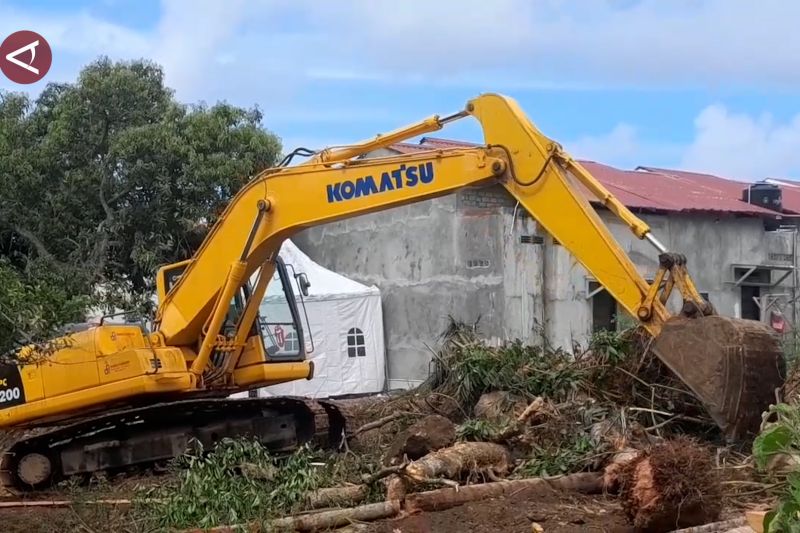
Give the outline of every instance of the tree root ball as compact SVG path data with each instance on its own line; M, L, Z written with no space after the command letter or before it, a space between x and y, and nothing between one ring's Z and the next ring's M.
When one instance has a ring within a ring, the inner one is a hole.
M624 465L619 473L621 502L627 515L637 530L651 532L665 532L705 524L717 520L721 511L722 490L711 452L693 440L685 437L680 437L654 446L642 452L632 461Z

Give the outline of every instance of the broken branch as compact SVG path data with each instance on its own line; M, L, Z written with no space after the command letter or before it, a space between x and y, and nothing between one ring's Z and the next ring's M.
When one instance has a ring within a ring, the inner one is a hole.
M366 424L355 430L351 437L354 437L360 434L383 426L395 420L408 416L420 416L420 413L415 413L403 411L400 411Z
M365 485L369 485L381 479L401 472L408 466L408 462L404 462L403 464L394 466L386 467L380 470L376 473L371 475L366 475L362 477Z

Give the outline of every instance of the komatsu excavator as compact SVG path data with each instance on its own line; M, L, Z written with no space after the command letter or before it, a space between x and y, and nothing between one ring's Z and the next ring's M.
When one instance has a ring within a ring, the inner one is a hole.
M20 363L0 368L0 444L4 446L0 472L4 486L13 491L37 490L64 476L150 464L182 454L192 438L207 446L226 436L247 435L258 437L272 450L289 450L322 434L341 439L342 414L328 401L316 406L299 397L237 398L231 395L283 382L314 378L314 364L306 359L304 336L292 280L302 293L308 286L302 275L291 275L278 254L283 241L304 228L442 196L464 188L500 184L561 245L654 337L653 348L667 367L695 393L725 436L734 441L750 438L758 429L761 415L783 383L783 358L776 334L764 323L721 316L700 296L688 274L685 257L668 250L637 217L553 141L541 133L510 97L485 93L468 102L463 111L444 117L438 115L358 144L315 152L305 163L263 170L237 193L191 259L161 268L157 275L158 309L151 328L132 323L87 325L58 339L57 349L40 358L32 348L20 351ZM379 158L362 158L362 154L442 128L450 122L470 116L481 124L486 143L475 147L432 150ZM648 284L599 217L589 199L599 203L623 221L637 237L652 243L660 265L653 282ZM276 316L259 317L259 306L272 280L282 284L287 307ZM684 303L680 313L670 314L667 303L674 288Z

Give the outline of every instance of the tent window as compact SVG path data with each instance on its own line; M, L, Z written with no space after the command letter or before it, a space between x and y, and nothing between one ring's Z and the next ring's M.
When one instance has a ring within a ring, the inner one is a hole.
M288 352L295 353L300 353L300 348L299 341L297 333L294 331L289 331L286 335L285 345L284 350Z
M347 337L348 357L365 357L366 354L365 349L364 333L358 328L352 328L348 330Z

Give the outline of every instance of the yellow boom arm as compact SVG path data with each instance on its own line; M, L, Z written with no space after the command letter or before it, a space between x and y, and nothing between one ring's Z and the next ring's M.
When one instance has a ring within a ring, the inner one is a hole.
M278 251L284 239L304 228L448 194L461 188L499 181L541 225L576 257L625 309L639 318L655 335L668 315L663 303L666 298L648 298L659 289L646 283L576 184L580 183L625 222L638 237L650 239L662 253L666 250L651 236L648 226L627 209L581 166L561 150L560 146L543 135L525 116L514 100L489 93L469 102L465 111L442 120L436 116L391 133L340 150L326 150L304 165L266 171L256 177L236 195L176 284L159 306L159 333L165 345L191 345L201 338L206 339L192 370L198 375L205 364L234 290ZM439 128L447 121L471 114L484 127L485 147L439 150L379 159L352 159L360 154ZM680 277L674 280L682 288Z

